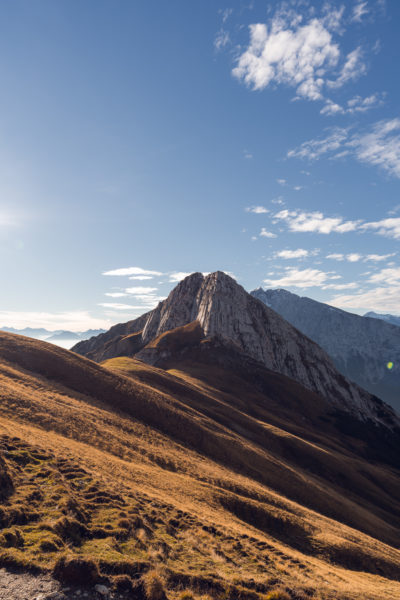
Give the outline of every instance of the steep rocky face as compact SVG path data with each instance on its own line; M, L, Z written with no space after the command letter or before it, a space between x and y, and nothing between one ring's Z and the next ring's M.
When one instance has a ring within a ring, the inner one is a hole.
M218 337L234 345L241 352L256 360L268 368L296 380L309 389L322 395L335 405L357 414L361 418L379 419L378 414L380 407L371 396L349 381L339 373L326 353L316 344L301 333L270 308L249 294L234 280L220 271L206 276L196 273L183 280L157 308L136 320L113 328L106 334L75 346L73 350L100 361L111 356L133 355L146 361L152 361L155 353L154 349L149 352L152 340L166 332L197 321L206 338ZM129 352L124 345L128 336L135 332L142 332L135 337L136 343L134 351Z
M298 329L317 343L331 356L338 370L364 388L400 409L400 327L375 318L362 317L304 297L300 297L285 290L264 290L260 288L250 293L277 312ZM393 363L392 369L387 368L388 363Z

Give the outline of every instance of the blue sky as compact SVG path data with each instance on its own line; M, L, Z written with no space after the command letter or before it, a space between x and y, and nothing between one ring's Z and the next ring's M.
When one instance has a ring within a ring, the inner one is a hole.
M400 118L399 41L400 2L373 0L325 3L313 1L278 2L255 0L229 2L172 0L168 2L9 0L0 5L0 228L1 326L23 327L29 325L80 330L132 319L157 304L186 272L222 270L232 273L248 291L256 287L282 287L361 314L367 310L400 314Z

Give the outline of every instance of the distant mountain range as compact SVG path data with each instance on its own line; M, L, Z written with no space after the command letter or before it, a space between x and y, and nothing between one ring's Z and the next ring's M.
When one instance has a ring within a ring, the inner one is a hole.
M382 320L387 322L393 325L395 325L400 327L400 316L397 316L389 314L381 314L372 311L365 313L364 317L368 317ZM399 308L400 306L400 298L399 300Z
M283 289L267 290L260 288L251 292L252 296L260 300L279 314L300 331L321 346L330 356L339 371L365 389L392 404L395 408L400 409L400 328L382 317L397 318L390 315L378 315L374 313L363 316L355 315L317 301L291 293Z
M36 339L43 340L62 346L71 346L78 341L90 339L92 337L104 333L105 330L99 329L91 329L81 332L74 332L66 330L62 330L50 331L44 328L32 328L28 327L23 329L17 329L10 327L0 327L1 331L22 335Z

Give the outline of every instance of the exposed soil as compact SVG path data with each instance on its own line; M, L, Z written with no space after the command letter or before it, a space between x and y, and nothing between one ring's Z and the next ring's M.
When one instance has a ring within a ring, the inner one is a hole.
M126 594L111 592L110 590L108 594L102 594L93 589L86 589L78 588L74 589L63 587L54 579L49 575L33 575L26 573L15 573L9 572L4 569L0 569L0 600L96 600L104 599L107 600L127 599Z

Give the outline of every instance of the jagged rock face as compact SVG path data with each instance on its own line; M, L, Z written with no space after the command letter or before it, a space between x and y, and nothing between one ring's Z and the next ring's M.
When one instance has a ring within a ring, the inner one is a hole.
M364 388L400 409L400 327L375 318L362 317L304 297L300 297L285 290L263 290L261 288L250 293L277 312L298 329L317 343L329 354L338 370ZM386 367L390 361L395 366L390 370Z
M128 330L142 331L141 335L143 347L163 333L196 321L200 324L206 338L217 336L234 344L238 350L258 361L268 368L291 378L328 399L332 403L364 417L376 418L377 407L371 396L349 381L339 373L326 353L316 344L301 333L275 312L249 294L231 278L220 271L206 276L196 273L183 280L157 308L135 321L130 322L120 331L123 326L117 326L119 339L108 337L112 330L99 338L100 348L95 349L93 339L87 347L83 342L72 349L91 358L95 350L97 358L101 360L110 356L110 347L116 356L122 355L121 344L126 337ZM145 348L135 352L136 357L146 361L155 353Z

